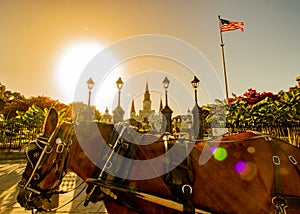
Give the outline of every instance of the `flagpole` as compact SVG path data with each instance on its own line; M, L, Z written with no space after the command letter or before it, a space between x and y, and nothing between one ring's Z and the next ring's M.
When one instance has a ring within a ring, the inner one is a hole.
M224 76L225 87L226 97L226 101L228 105L228 90L227 75L226 71L225 58L224 46L225 44L223 43L222 30L222 25L220 15L218 16L219 22L220 38L221 42L220 47L221 45L222 55L223 68Z

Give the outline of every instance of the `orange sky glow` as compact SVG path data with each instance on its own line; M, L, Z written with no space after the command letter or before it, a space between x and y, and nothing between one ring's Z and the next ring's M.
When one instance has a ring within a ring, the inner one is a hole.
M295 79L299 74L300 67L299 63L300 49L298 40L299 30L298 26L300 1L274 1L258 0L241 2L237 0L224 1L220 0L210 2L202 0L181 1L177 0L155 1L140 1L136 0L124 1L27 1L18 0L14 1L0 1L0 8L0 80L9 90L16 91L28 96L46 95L66 103L72 102L74 98L73 92L79 78L88 63L102 50L117 42L134 36L151 34L167 36L180 40L188 44L200 53L208 62L218 78L219 83L224 90L222 63L217 15L235 21L243 21L245 25L245 32L236 31L224 33L223 37L225 44L226 64L228 73L229 93L241 94L251 87L259 91L270 91L276 93L281 89L285 90L296 84ZM145 88L146 80L153 91L153 109L158 107L160 98L164 99L164 92L161 83L165 75L171 80L169 89L170 101L178 113L184 113L194 105L193 92L190 82L193 78L193 71L177 62L163 57L145 56L140 56L120 63L119 66L108 72L105 82L94 91L96 98L92 101L103 112L107 106L111 112L116 104L117 89L115 85L117 78L121 76L125 84L122 93L122 101L128 109L132 99L136 99L137 110ZM209 90L204 83L199 86L199 104L205 104L209 102ZM190 98L188 102L181 101L177 94ZM183 95L179 93L180 88L184 89ZM118 53L111 53L112 57L116 57ZM210 72L206 69L198 72Z

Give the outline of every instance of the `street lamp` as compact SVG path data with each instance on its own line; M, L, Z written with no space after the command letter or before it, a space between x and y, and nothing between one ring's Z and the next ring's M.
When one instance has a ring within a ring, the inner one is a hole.
M197 96L197 89L199 85L200 81L199 80L195 75L194 78L191 82L192 85L194 89L195 93L195 105L198 105Z
M93 78L89 78L86 83L87 83L88 87L88 91L89 89L88 94L88 105L90 108L90 101L91 95L91 91L95 83L94 82L92 79Z
M162 83L165 90L166 104L166 105L161 111L164 116L163 119L163 127L167 126L166 127L166 131L170 133L172 133L172 114L173 112L168 105L167 89L168 89L170 81L169 81L167 77L166 76Z
M120 98L121 90L123 86L124 82L122 80L120 76L116 82L118 90L118 106L120 106Z
M197 93L197 89L199 85L200 81L199 80L195 75L194 78L191 82L192 85L194 89L195 97L195 105L192 110L193 117L193 121L194 135L195 139L202 139L203 137L203 125L201 117L201 109L198 104Z
M167 77L166 76L162 83L165 90L166 104L167 107L168 105L168 103L167 90L169 86L170 81L169 81Z
M124 114L125 112L120 105L120 100L121 90L123 86L124 82L122 80L120 76L116 82L116 83L118 90L118 103L117 107L113 110L113 123L115 124L119 122L123 121Z

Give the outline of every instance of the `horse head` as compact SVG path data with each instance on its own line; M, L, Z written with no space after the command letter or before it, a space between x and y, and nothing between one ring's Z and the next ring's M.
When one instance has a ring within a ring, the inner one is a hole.
M68 147L72 144L71 124L66 123L58 124L58 115L56 111L51 108L45 120L42 133L36 140L29 143L26 148L25 152L28 162L22 175L22 179L19 183L19 193L16 200L26 209L34 209L43 210L45 209L45 205L56 191L65 173L64 168L62 165L66 158Z
M58 124L58 115L55 109L51 108L44 122L42 134L36 140L29 143L26 148L25 152L28 162L22 175L22 179L19 183L19 192L17 199L21 206L29 209L47 210L51 197L56 194L63 177L68 172L74 172L84 181L92 176L97 169L96 163L99 158L104 148L101 142L106 143L114 127L112 124L98 123L93 123L88 121L84 121L79 124L75 125L66 122ZM95 202L101 200L101 194L93 194L90 201ZM89 159L85 154L86 152L90 154ZM85 142L81 145L79 142Z

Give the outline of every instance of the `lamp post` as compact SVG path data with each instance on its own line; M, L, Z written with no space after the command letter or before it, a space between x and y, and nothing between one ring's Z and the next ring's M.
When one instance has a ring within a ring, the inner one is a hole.
M201 117L201 109L198 104L197 93L197 89L199 85L200 81L199 80L195 75L194 78L191 82L192 85L194 89L195 101L195 105L192 110L193 118L194 137L196 139L202 139L203 137L203 125Z
M168 106L168 103L167 90L169 86L170 81L169 81L167 77L166 76L162 83L165 90L165 94L166 106Z
M169 81L167 77L166 76L162 83L165 90L166 105L165 106L161 111L164 116L162 121L163 125L163 127L166 127L165 131L171 133L172 133L172 114L173 112L168 105L168 101L167 90L169 86L170 81Z
M124 114L125 112L120 105L120 101L121 91L122 88L124 83L121 78L120 76L116 82L116 83L118 90L118 103L117 107L113 110L113 122L116 123L123 121Z
M121 90L123 86L124 82L122 80L120 76L116 82L118 90L118 106L120 106L120 100Z
M194 89L194 92L195 96L194 94L195 98L195 105L198 105L197 96L197 89L199 85L200 81L199 80L195 75L194 78L191 82L192 85Z
M95 83L94 82L92 79L93 78L89 78L86 83L87 83L88 87L88 107L90 107L91 92L92 89Z

